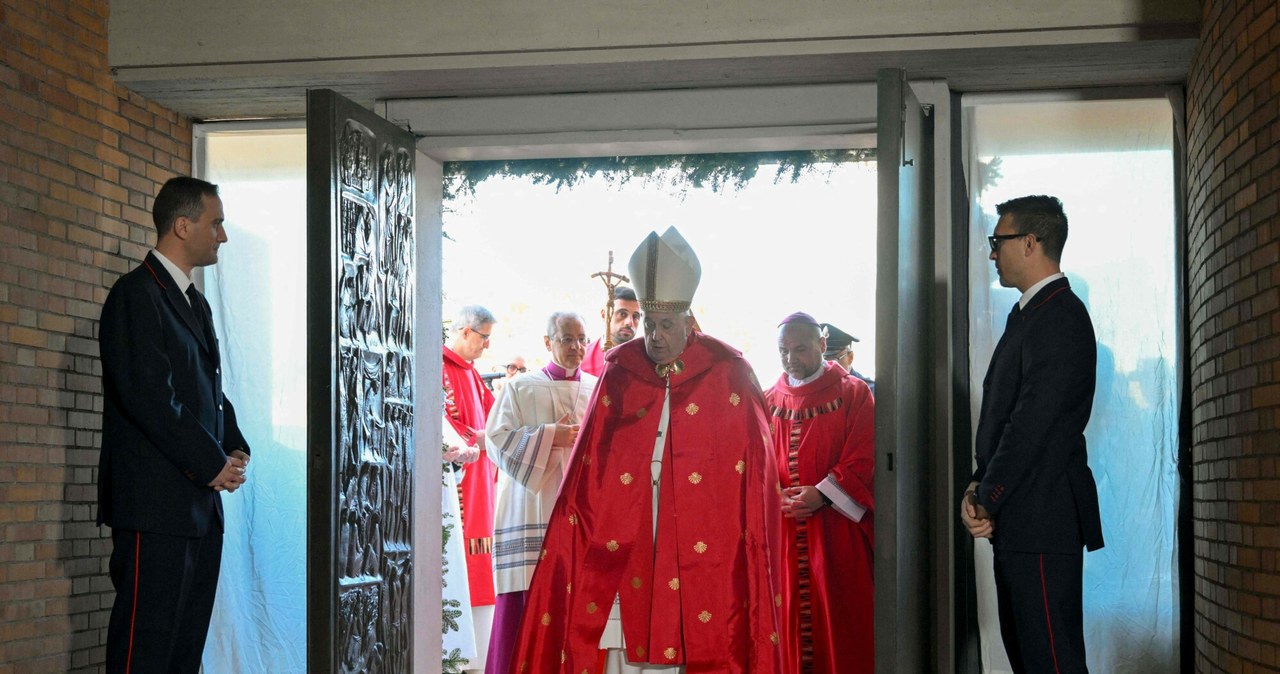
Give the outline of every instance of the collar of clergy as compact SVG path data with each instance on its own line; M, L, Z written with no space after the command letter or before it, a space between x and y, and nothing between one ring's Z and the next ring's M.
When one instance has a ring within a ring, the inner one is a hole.
M684 371L685 366L682 360L678 359L668 364L655 364L655 371L659 377L668 378L673 375L677 375Z

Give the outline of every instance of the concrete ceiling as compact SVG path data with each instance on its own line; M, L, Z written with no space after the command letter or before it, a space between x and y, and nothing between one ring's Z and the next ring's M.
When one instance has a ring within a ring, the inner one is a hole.
M415 70L382 70L364 63L364 72L321 72L324 64L308 63L304 74L287 74L288 64L236 64L235 68L187 66L177 68L117 69L116 76L124 87L199 121L303 117L307 89L330 88L366 106L388 99L473 97L865 82L874 81L878 68L905 68L912 80L945 80L954 91L973 92L1183 84L1197 40L1186 35L1137 42L877 52L591 64ZM280 73L260 76L244 75L251 72Z

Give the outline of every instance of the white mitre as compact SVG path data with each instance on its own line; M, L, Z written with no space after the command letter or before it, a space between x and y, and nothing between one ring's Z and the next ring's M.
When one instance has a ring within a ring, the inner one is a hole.
M628 264L629 274L643 312L680 313L688 311L700 280L701 268L698 258L688 243L674 227L669 227L660 237L654 232L650 232L633 254Z

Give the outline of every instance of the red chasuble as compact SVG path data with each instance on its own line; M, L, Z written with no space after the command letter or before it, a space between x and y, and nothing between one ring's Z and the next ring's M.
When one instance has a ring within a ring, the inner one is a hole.
M494 605L495 593L491 550L494 527L496 468L482 449L476 462L465 465L459 491L462 511L463 533L471 601L473 606ZM476 435L484 430L488 413L495 400L472 365L446 346L443 350L443 379L445 418L470 446L476 446Z
M781 671L776 544L780 521L777 479L761 392L741 354L722 342L695 332L681 357L685 370L671 376L670 423L666 434L655 544L652 510L651 462L664 399L664 382L645 353L643 339L634 339L607 352L605 374L597 384L544 540L543 557L533 577L515 656L516 672L540 673L596 671L599 641L615 595L619 595L627 658L633 662L686 666L686 672L776 674Z
M788 385L785 373L765 395L770 409L773 444L783 486L818 485L828 478L866 511L861 522L855 522L831 506L822 507L806 520L783 519L784 574L783 608L786 673L869 674L874 671L873 587L873 532L874 402L868 386L833 362L826 362L824 375L797 388Z

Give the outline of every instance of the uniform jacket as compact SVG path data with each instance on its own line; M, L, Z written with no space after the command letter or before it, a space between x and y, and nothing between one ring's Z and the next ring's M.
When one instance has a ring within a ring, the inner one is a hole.
M238 427L233 406L222 392L220 355L207 304L194 308L154 253L149 253L142 264L116 281L104 305L98 330L104 385L103 437L100 456L98 522L115 528L189 537L203 536L212 528L222 531L221 495L208 485L221 471L231 450L251 451ZM203 311L210 325L206 334L194 312Z
M1096 486L1088 464L1084 431L1089 420L1095 388L1097 351L1094 330L1086 308L1064 277L1047 284L1021 309L1011 313L1006 329L996 347L983 386L982 408L975 441L977 468L972 479L979 482L976 499L996 521L993 545L1006 550L1025 552L1078 553L1083 546L1092 551L1104 546Z

